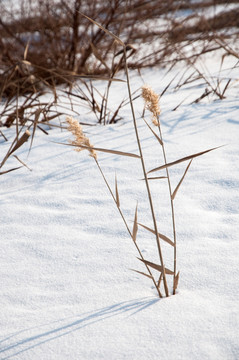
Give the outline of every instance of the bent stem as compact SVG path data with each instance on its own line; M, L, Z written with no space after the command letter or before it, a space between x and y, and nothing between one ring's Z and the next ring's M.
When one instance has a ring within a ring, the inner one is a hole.
M119 206L118 207L117 201L109 184L101 168L97 159L98 158L94 158L94 159L99 170L108 189L113 199L122 218L128 232L133 241L139 254L141 259L142 259L151 278L157 291L160 298L162 298L163 297L155 280L149 267L145 262L145 260L140 249L139 248L136 242L133 238L133 235L130 230L123 213Z
M164 265L163 261L163 257L160 243L160 239L159 239L157 226L155 213L152 198L146 171L145 166L142 150L140 141L137 127L135 114L133 104L131 92L129 76L127 62L126 48L124 44L124 51L125 69L127 84L128 92L133 120L136 137L139 151L140 155L142 168L144 176L144 178L147 190L151 211L154 227L155 232L158 251L161 264L162 268L163 281L165 293L167 298L169 296L167 282ZM156 288L158 288L157 286L156 284Z

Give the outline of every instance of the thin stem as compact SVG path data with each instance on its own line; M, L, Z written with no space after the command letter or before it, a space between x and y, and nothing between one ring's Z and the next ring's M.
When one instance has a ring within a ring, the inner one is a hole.
M175 282L176 272L177 266L176 259L177 253L177 249L176 244L177 246L176 237L176 227L175 220L174 205L172 197L172 190L169 172L168 168L166 166L166 171L168 184L170 199L171 206L172 222L173 229L174 247L174 263L173 290L173 294L174 296L176 291L174 286ZM167 163L166 153L163 140L161 127L160 124L159 119L157 116L158 125L160 136L162 142L162 146L164 161L166 165Z
M158 237L158 232L156 219L153 204L151 193L147 176L141 145L140 141L137 127L135 114L133 104L131 92L129 76L127 62L126 48L124 47L125 69L127 81L128 92L130 101L131 111L132 113L134 126L137 142L140 155L143 172L149 200L151 211L154 227L159 256L162 268L163 280L164 285L165 293L167 297L169 296L167 283L162 253L159 236Z
M125 218L124 215L121 210L117 205L117 202L112 190L99 164L97 159L95 158L94 158L98 168L109 191L113 199L122 218L128 232L134 243L139 254L141 259L144 260L144 258L137 244L133 239L133 237ZM149 274L152 280L160 298L162 298L162 295L156 282L148 265L144 263Z
M20 140L19 139L18 137L19 135L19 107L18 109L19 105L19 83L17 87L17 92L16 107L16 141Z
M104 121L104 125L106 125L106 115L108 103L109 93L112 82L112 81L109 80L107 85L106 94L104 98L105 99L104 110L103 109L104 113L103 117ZM114 54L112 59L111 70L110 78L114 78L113 77L115 74L113 70L114 66L115 51L114 49Z

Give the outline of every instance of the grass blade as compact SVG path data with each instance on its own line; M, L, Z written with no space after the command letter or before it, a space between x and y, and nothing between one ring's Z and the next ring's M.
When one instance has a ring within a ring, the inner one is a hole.
M152 180L165 179L168 177L164 176L160 176L158 177L147 177L148 180ZM146 179L142 179L140 180L144 180Z
M134 242L136 242L136 238L138 229L137 216L137 206L139 205L136 205L135 213L134 222L132 236Z
M163 266L159 265L149 261L143 259L137 258L141 261L150 267L151 267L162 273L163 271ZM169 275L174 275L174 272L164 267L165 273Z
M0 171L0 175L2 175L13 171L19 169L23 167L21 166L19 167L14 168L1 172Z
M175 80L179 73L177 73L171 80L161 93L160 96L160 100L161 98L166 92L174 80Z
M222 146L220 146L213 148L197 153L193 154L177 160L173 162L169 163L166 164L159 167L153 169L148 172L149 173L150 173L161 170L165 168L167 168L182 162L193 159L193 158L198 157L202 155L212 151L221 147L224 146L223 144Z
M3 137L6 142L8 141L8 140L2 131L0 129L0 133L2 137Z
M224 95L232 79L229 79L226 84L226 86L225 86L221 96L224 97Z
M33 129L31 141L29 149L29 153L30 153L32 146L35 133L38 123L39 118L42 111L42 109L37 109L35 112L35 116L33 124Z
M169 238L162 234L158 232L158 236L163 240L168 243L172 246L174 247L174 244ZM155 231L152 229L140 223L137 224L139 225L147 230L152 233L155 234Z
M117 181L116 174L115 176L115 186L116 198L116 202L118 209L120 207L120 203L118 190Z
M29 39L25 48L24 53L24 55L23 58L25 62L27 57L30 41L30 39Z
M109 153L117 155L131 157L135 158L139 158L140 160L140 156L136 154L125 152L118 151L114 150L107 149L94 147L90 147L85 145L81 145L67 144L59 142L56 142L52 141L55 143L67 146L71 146L86 149L93 150L101 152Z
M157 285L159 289L160 287L163 275L162 274L161 272L160 275Z
M191 164L193 159L192 158L188 165L181 179L175 189L171 197L172 199L173 200L174 200L178 190L179 190L179 188L181 185L188 170Z
M152 276L143 272L137 270L131 269L130 270L145 276L151 279L152 279Z
M174 283L173 288L174 292L175 292L178 286L179 278L179 276L180 272L178 272L174 280Z
M159 136L158 136L148 123L144 118L143 119L145 123L151 131L156 138L160 144L162 147L163 145L163 143Z
M118 37L108 30L106 29L101 25L97 22L92 19L84 14L80 12L79 13L90 21L94 24L98 26L99 28L112 37L121 45L124 47L125 47L125 45L123 41Z
M97 49L91 41L90 44L90 45L93 53L96 58L104 65L108 72L110 72L110 69L100 54Z
M30 169L21 159L20 160L18 156L14 155L13 155L18 161L30 171L32 171L32 169Z
M3 166L6 161L11 155L14 152L27 141L30 135L31 135L29 131L27 129L20 139L18 139L14 147L12 144L9 150L6 155L2 161L0 165L0 169ZM16 137L15 142L17 138L18 137Z
M108 77L93 75L80 75L73 73L72 72L72 76L77 77L83 79L97 80L110 81L120 82L124 82L126 81L121 79Z
M27 129L24 134L22 136L17 142L16 144L11 151L10 150L9 156L14 152L27 141L31 134L30 133Z

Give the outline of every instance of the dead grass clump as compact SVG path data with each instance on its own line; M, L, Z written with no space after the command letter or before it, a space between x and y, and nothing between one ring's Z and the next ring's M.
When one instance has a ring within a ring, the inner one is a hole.
M33 4L31 0L19 1L19 7L15 6L11 10L11 0L6 5L3 1L0 6L1 17L0 22L0 97L7 97L30 92L34 92L43 86L52 87L63 83L70 86L76 75L101 75L114 76L116 72L124 68L124 63L122 53L118 48L115 52L116 59L114 72L111 65L112 49L115 39L106 35L102 28L96 27L84 17L82 13L95 20L112 33L121 37L123 43L128 44L135 43L137 50L126 47L129 56L128 63L129 68L139 69L147 66L164 65L166 61L176 62L180 60L178 56L178 49L186 56L183 50L194 41L204 42L200 52L208 52L220 47L216 40L226 40L238 35L238 27L239 9L236 5L237 1L227 1L225 5L222 0L190 2L166 0L145 2L141 0L125 1L115 0L107 3L96 0L91 1L67 0L58 1L54 0L45 2L37 0ZM153 51L148 47L145 55L144 47L158 39ZM219 3L225 8L217 14L216 7ZM215 9L214 15L207 15L207 9ZM234 4L234 9L227 8L230 3ZM157 26L161 20L162 26Z

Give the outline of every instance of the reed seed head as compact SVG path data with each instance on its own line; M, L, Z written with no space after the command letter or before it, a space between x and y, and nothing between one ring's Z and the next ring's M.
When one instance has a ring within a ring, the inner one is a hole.
M160 111L159 102L159 95L154 92L150 86L146 85L145 85L141 87L142 91L142 96L144 100L145 104L145 108L151 112L152 114L152 121L154 125L158 126L160 125L159 120Z
M68 124L69 124L67 129L75 136L75 140L70 140L70 143L73 145L80 146L74 150L79 152L86 149L82 147L82 145L85 146L90 147L87 149L89 152L91 157L92 157L95 159L97 159L97 154L93 148L92 150L92 145L91 145L89 140L84 134L81 126L78 121L73 118L69 116L67 116L66 120Z

